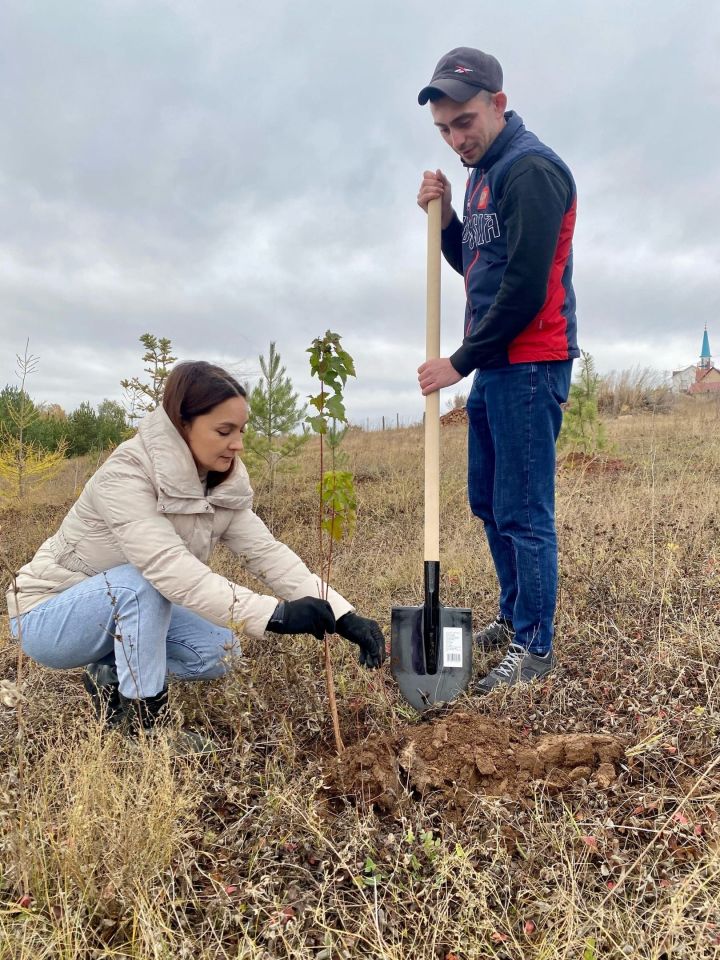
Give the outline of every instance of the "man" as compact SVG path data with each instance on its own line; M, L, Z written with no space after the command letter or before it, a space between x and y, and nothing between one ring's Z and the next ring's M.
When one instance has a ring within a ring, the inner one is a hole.
M475 371L467 403L469 421L468 486L471 509L483 521L499 582L499 616L475 637L484 650L510 643L506 657L475 687L479 693L543 677L554 668L553 625L557 588L557 547L554 513L555 446L570 385L572 359L578 356L572 271L572 241L577 197L572 174L560 158L527 129L516 112L506 112L507 98L502 91L502 69L495 58L476 49L460 47L441 57L429 85L422 89L417 101L429 104L434 123L469 172L461 222L452 207L450 183L441 170L424 172L417 203L426 210L430 199L442 198L442 250L451 267L464 275L467 298L463 344L449 357L428 361L419 368L419 382L424 395L456 383Z

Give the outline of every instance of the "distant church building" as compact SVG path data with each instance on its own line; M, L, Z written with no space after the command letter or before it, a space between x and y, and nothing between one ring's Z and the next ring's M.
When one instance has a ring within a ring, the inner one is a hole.
M707 329L705 329L703 339L700 359L697 365L692 365L672 373L672 385L674 391L693 394L699 393L720 392L720 371L713 365Z

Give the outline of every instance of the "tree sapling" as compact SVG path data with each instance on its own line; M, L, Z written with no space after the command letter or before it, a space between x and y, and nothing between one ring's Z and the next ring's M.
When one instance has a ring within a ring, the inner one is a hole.
M348 377L356 375L352 357L341 346L341 337L328 330L324 337L314 339L309 349L311 374L320 381L320 392L308 400L316 412L305 418L311 428L319 435L320 445L319 465L320 469L318 531L320 575L326 586L326 599L329 585L334 543L353 531L356 515L356 496L351 471L336 469L337 443L330 444L331 469L325 472L324 451L324 440L332 429L337 437L338 424L348 424L342 392ZM328 699L338 754L344 749L339 726L328 637L323 638Z

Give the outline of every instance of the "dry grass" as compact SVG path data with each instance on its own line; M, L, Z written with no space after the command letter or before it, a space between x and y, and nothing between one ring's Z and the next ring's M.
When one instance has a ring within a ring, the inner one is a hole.
M598 407L601 414L613 416L648 411L656 413L666 413L671 409L678 398L672 391L668 376L662 372L646 367L638 367L613 372L600 378L598 390Z
M582 778L558 794L539 783L520 801L478 795L461 823L452 822L432 799L408 795L392 817L329 795L325 773L332 753L332 732L325 712L321 649L311 640L274 637L245 644L248 657L230 677L212 684L173 686L173 701L191 723L212 735L223 748L208 760L173 759L165 741L133 747L97 731L76 673L56 673L25 663L22 737L18 739L17 710L0 707L0 960L94 958L261 958L417 960L503 958L610 960L627 957L655 960L720 957L720 551L718 410L714 404L686 403L661 417L641 415L611 423L614 470L562 468L557 479L561 572L557 649L561 665L553 681L486 699L465 698L461 708L530 733L603 731L621 736L628 748L618 779L604 790ZM422 434L412 429L381 433L350 432L346 444L359 493L360 512L356 539L340 548L334 566L336 587L388 629L393 604L420 602L422 550ZM495 586L487 548L465 501L463 428L443 430L443 600L450 606L472 606L478 624L495 614ZM386 732L388 738L412 717L387 677L362 672L341 641L334 652L343 738L349 745ZM282 478L274 509L274 532L313 562L314 464L310 448L296 471ZM3 514L2 547L17 566L58 523L72 493L73 475L43 503ZM0 678L15 678L16 651L0 623ZM218 554L216 569L242 579L232 556ZM258 511L270 512L258 477Z

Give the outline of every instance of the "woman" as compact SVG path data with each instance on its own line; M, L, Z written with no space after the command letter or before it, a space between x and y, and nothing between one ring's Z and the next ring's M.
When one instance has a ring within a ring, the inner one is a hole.
M359 616L342 596L325 586L288 547L276 540L252 509L252 491L246 469L238 458L249 413L245 390L228 372L204 361L177 364L167 379L162 406L145 416L136 435L117 448L89 481L57 531L19 572L7 597L12 629L31 658L51 668L64 669L86 665L85 682L99 716L112 725L122 724L126 729L152 728L167 702L167 677L208 680L222 676L236 647L234 631L260 637L265 630L286 634L309 633L319 638L334 631L360 647L360 662L367 667L379 667L385 655L383 634L376 622ZM206 565L216 543L224 542L256 576L283 600L255 593L215 573Z

